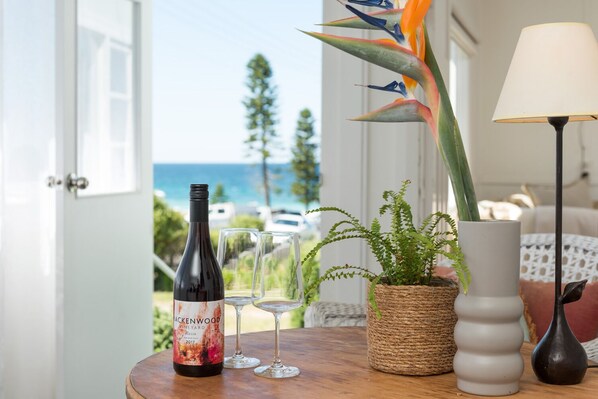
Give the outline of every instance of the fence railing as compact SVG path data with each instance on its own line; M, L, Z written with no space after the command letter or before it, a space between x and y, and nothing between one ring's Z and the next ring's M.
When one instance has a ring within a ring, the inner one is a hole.
M153 262L154 266L164 273L167 277L173 281L175 277L175 273L160 257L155 254L153 254Z

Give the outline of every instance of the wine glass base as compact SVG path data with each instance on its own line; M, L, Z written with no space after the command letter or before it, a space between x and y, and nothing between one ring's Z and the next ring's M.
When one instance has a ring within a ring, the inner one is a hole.
M237 356L225 357L223 364L224 368L237 369L253 368L260 365L260 360L256 358L242 356Z
M300 371L297 367L289 366L274 367L270 365L266 366L257 367L254 371L256 375L261 377L278 379L279 378L287 378L296 376L300 374Z

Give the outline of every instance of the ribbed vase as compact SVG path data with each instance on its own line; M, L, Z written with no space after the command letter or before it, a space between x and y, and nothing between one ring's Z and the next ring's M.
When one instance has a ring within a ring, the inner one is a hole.
M524 335L519 320L522 314L523 306L519 293L520 241L520 221L493 221L491 222L459 222L459 243L465 256L465 261L471 272L472 281L467 294L460 293L455 303L455 309L458 319L455 329L455 341L458 349L454 359L454 368L459 389L472 394L490 396L502 396L518 393L520 377L523 373L523 360L520 352Z

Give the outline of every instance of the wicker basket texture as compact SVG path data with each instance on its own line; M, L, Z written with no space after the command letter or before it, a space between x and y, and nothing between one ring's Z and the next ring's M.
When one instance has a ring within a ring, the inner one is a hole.
M382 315L381 319L377 318L370 304L368 304L367 323L368 359L370 366L377 370L394 374L423 376L440 374L453 371L453 358L457 349L454 340L454 330L457 319L454 309L454 303L459 291L456 286L437 287L433 286L391 286L378 284L375 289L376 302Z

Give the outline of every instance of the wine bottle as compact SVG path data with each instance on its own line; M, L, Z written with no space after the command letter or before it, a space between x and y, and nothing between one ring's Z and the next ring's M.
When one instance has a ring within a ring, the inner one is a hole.
M190 218L189 231L186 246L174 280L173 327L173 368L179 375L201 377L220 374L223 368L224 348L224 286L222 274L211 244L208 220L208 184L192 184L190 188Z

